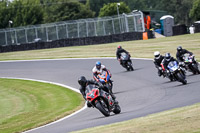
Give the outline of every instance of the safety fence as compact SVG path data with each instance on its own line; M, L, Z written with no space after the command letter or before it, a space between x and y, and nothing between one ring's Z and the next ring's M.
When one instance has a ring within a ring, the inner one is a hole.
M120 34L130 32L144 32L145 30L144 25L143 16L142 12L138 11L136 12L132 12L129 14L122 14L115 16L99 18L85 19L76 20L70 21L65 21L54 23L38 25L34 25L30 26L14 28L2 29L0 29L0 46L15 45L25 44L37 42L50 42L56 40L64 39L77 38L91 37L100 36L106 36L116 34Z

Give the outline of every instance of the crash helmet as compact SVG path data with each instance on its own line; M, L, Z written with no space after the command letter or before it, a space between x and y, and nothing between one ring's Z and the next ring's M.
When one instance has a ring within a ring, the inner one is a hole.
M120 45L116 48L121 49L122 47Z
M177 51L180 51L178 52L182 51L182 47L180 46L178 46L177 49Z
M101 67L101 62L99 61L97 61L96 63L96 67L99 71Z
M160 57L160 52L159 51L155 51L154 53L154 57L157 59L161 58Z
M171 57L170 53L166 53L165 56L165 57L168 62L171 58Z
M87 81L85 77L83 76L82 76L78 79L78 83L82 86L86 86Z

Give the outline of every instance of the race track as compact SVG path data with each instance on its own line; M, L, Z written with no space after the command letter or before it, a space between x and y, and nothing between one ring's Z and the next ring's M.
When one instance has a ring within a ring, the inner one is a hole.
M192 73L187 72L187 76L188 84L183 86L181 82L171 82L165 78L161 78L157 76L157 71L154 66L152 60L148 60L132 59L135 71L130 72L126 72L124 68L121 67L116 59L90 59L85 60L81 59L70 60L65 60L56 60L34 61L5 62L0 62L0 77L9 77L26 78L33 79L42 80L64 84L78 89L79 87L77 80L79 76L85 75L88 79L92 79L92 69L96 61L99 60L110 70L112 74L112 78L114 86L113 91L116 95L122 110L121 114L115 115L113 114L109 117L105 117L96 109L92 108L88 108L73 116L69 118L59 122L44 127L29 131L31 133L65 133L78 130L96 126L103 125L127 120L148 115L149 114L155 113L170 109L194 104L200 102L200 75L192 75Z

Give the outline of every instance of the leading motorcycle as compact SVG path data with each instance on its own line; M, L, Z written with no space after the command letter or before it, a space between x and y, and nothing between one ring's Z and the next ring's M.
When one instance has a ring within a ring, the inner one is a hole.
M107 117L110 116L111 111L112 112L116 114L119 114L121 111L121 107L120 109L119 103L112 99L112 97L108 94L110 93L108 93L102 89L95 87L93 87L89 86L91 87L86 87L86 92L85 90L87 102L88 101L92 106L93 107L97 108L103 115Z
M124 52L122 52L120 57L121 63L122 66L128 70L126 71L133 71L134 69L132 65L132 61L131 63L129 55Z

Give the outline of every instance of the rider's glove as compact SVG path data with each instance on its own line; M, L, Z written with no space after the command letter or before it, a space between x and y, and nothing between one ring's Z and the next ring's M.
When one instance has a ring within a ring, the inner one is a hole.
M168 70L165 72L170 73L170 71Z

